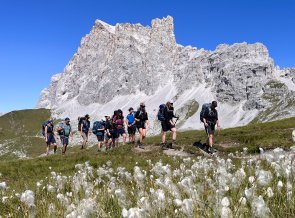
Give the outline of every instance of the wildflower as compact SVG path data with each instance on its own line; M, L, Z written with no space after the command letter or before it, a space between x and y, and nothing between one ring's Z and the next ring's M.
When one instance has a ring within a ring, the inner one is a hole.
M28 207L33 207L35 206L34 201L35 200L34 197L34 193L30 190L26 190L25 192L21 194L21 199L20 197L21 202L25 203Z
M3 189L7 189L7 187L6 182L1 182L0 185L0 190Z
M260 170L258 171L256 171L257 183L262 186L266 186L271 182L272 178L272 173L270 171Z
M278 190L281 190L283 186L283 182L280 180L277 185Z
M244 207L246 205L247 201L245 197L241 197L239 200L239 204L243 205Z
M268 187L266 192L268 197L270 198L274 196L273 189L272 191L271 187Z
M263 218L265 217L269 217L270 211L266 204L265 203L264 198L263 200L262 196L258 196L260 197L255 197L252 202L251 205L252 209L252 213L254 217L259 217Z
M184 214L189 217L192 217L193 213L194 205L192 199L184 199L183 202L182 207L181 209Z

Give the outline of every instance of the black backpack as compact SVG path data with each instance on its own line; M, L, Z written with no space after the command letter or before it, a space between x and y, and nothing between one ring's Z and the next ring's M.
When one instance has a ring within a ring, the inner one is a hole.
M78 120L78 131L81 131L81 126L83 122L85 119L85 117L79 117Z
M206 103L202 105L202 109L200 113L200 121L203 122L204 122L203 119L205 116L206 110L209 110L210 112L211 104L212 103Z

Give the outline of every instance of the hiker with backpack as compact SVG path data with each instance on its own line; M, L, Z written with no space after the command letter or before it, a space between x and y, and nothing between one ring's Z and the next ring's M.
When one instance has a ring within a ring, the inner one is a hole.
M159 120L161 121L162 133L162 141L161 145L162 149L173 149L174 146L175 148L176 142L177 133L176 128L176 123L179 118L180 117L175 116L174 112L173 101L171 100L164 104L163 104L159 106L158 119ZM171 144L167 144L166 138L167 134L167 131L171 131L172 133L172 142ZM176 121L174 121L174 118L176 118Z
M140 106L138 110L135 115L135 117L136 125L140 135L139 142L139 148L144 149L144 146L143 141L146 136L147 131L149 127L149 124L148 115L146 111L145 105L142 101L142 103L140 103Z
M94 135L96 135L98 142L98 150L96 151L101 152L102 147L104 143L105 131L105 125L106 121L104 117L101 121L95 121L93 124L93 126L92 131Z
M134 109L132 108L133 107L129 108L129 113L126 118L126 122L129 138L129 143L133 143L134 145L135 141L136 125Z
M57 149L57 145L54 135L54 129L53 120L49 120L46 125L45 127L44 125L44 135L47 147L46 151L46 155L49 155L50 147L53 143L54 147L54 153L56 153Z
M58 130L57 130L60 136L60 138L62 145L62 155L65 155L66 149L67 151L67 147L69 144L69 137L73 138L71 125L70 124L70 120L69 118L65 118L63 125L58 127Z
M79 118L79 130L83 139L83 140L82 144L81 149L87 148L86 147L88 141L88 137L90 133L91 135L90 128L90 120L89 122L90 117L87 113L84 118Z
M217 123L218 133L220 130L220 124L218 118L218 113L216 109L217 105L217 102L213 100L211 104L203 104L202 109L200 115L200 119L204 124L205 129L206 133L208 136L206 147L208 148L206 148L208 152L209 153L213 154L213 139L215 131L215 127Z
M116 141L117 139L116 144L118 144L119 137L122 136L123 140L123 145L127 144L126 143L126 134L125 130L124 121L123 111L120 109L118 109L117 112L116 116L115 116L113 121L116 127L117 134L118 138L117 137Z
M111 117L107 115L106 117L105 115L106 120L105 127L105 138L106 150L108 150L113 149L111 148L115 146L116 133L115 132L114 125L113 125Z

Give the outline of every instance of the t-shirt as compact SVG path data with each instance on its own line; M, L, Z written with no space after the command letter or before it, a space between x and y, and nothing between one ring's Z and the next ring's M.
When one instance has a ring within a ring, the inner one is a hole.
M135 115L133 112L132 114L128 114L126 118L127 118L128 122L128 124L130 124L134 123L135 119Z
M82 130L83 132L87 133L89 131L90 125L90 121L88 120L83 120L82 125L83 123Z
M148 116L147 112L137 111L135 115L135 118L140 120L140 122L144 122L148 120Z
M164 115L165 121L169 121L173 119L175 117L174 112L174 108L169 109L167 106L164 108Z

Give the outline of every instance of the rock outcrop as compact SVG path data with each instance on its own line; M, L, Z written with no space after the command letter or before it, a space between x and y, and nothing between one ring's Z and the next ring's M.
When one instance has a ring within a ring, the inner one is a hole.
M96 20L91 32L82 39L78 50L65 68L63 72L52 77L50 86L42 91L37 108L51 108L57 117L71 116L73 118L86 113L92 114L95 120L118 108L125 110L130 106L136 107L140 101L146 101L152 122L152 133L159 132L159 125L155 122L155 117L159 104L171 98L175 100L176 110L180 112L182 129L201 127L198 117L199 106L214 99L220 102L220 117L224 127L248 124L251 120L263 121L295 116L295 92L295 68L281 70L275 66L266 47L262 43L249 44L244 42L231 45L221 44L213 52L188 46L184 47L176 43L173 19L170 15L166 18L153 20L151 27L138 24L118 24L114 26L109 25L100 20Z

